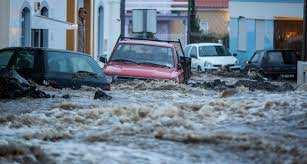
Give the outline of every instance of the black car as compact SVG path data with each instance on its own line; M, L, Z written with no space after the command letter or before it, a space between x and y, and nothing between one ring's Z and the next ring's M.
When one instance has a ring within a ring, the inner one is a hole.
M6 68L10 68L14 69L23 77L29 80L31 80L39 84L51 86L57 88L71 88L78 89L82 86L86 86L97 87L101 88L105 90L110 90L110 84L107 82L106 77L102 70L94 59L88 55L81 53L61 50L57 50L41 48L24 48L19 47L15 48L6 48L0 50L0 69Z
M262 50L260 51L256 51L252 57L250 61L248 61L245 69L248 71L256 71L267 77L274 79L281 78L296 78L297 68L298 52L294 50Z

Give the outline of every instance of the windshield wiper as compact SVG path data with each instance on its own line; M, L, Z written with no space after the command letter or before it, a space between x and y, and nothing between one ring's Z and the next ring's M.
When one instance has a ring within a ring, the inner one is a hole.
M110 61L120 62L124 62L131 63L138 64L138 63L132 60L124 59L111 59Z
M150 62L141 62L137 64L142 64L156 66L161 67L172 68L169 66L163 65Z

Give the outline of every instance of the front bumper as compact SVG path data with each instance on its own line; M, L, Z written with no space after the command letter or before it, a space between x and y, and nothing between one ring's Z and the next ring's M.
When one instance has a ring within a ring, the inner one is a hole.
M218 65L214 65L212 66L205 66L204 69L207 70L235 70L233 71L237 70L239 70L242 68L238 65L224 65L226 66Z

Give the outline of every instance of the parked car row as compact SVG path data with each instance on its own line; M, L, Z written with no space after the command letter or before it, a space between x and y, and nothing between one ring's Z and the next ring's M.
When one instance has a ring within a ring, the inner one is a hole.
M230 53L222 44L214 43L208 43L190 44L183 50L180 41L170 41L154 40L131 38L120 37L109 59L99 58L104 64L103 68L89 55L77 52L39 48L24 48L20 47L0 49L0 69L5 68L10 68L16 70L20 75L41 85L48 85L57 88L79 88L83 85L101 88L105 90L110 90L110 81L106 79L110 76L113 80L120 79L145 79L172 80L181 83L186 83L191 75L191 69L199 71L209 71L222 69L229 70L240 70L240 66L237 58ZM296 78L296 65L298 57L298 52L291 50L263 50L261 51L256 51L251 60L247 62L244 71L249 72L256 71L264 75L275 79L279 77L288 78Z

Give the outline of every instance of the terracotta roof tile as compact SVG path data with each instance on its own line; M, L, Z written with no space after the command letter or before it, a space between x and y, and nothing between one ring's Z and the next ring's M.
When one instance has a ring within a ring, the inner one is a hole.
M195 0L197 8L228 8L229 6L229 0ZM186 2L189 0L172 0L175 2ZM179 6L182 7L184 6Z

